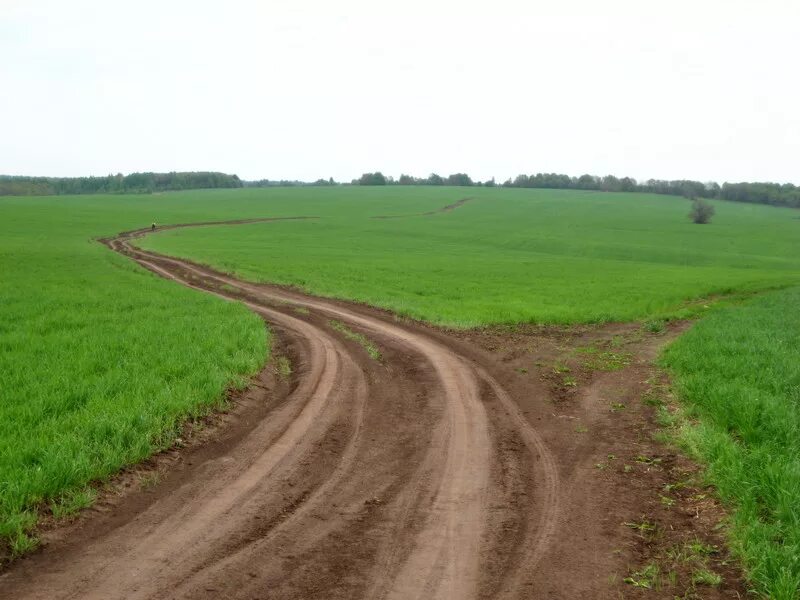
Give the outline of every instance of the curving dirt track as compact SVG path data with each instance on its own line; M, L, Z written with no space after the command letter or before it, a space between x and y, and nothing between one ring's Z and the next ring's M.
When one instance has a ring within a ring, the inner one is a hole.
M489 372L441 338L378 313L269 286L249 284L200 266L140 250L129 243L144 230L121 235L104 243L160 275L220 296L242 301L272 325L289 344L300 367L292 393L225 454L203 462L184 481L120 525L107 527L77 552L67 549L38 566L33 580L25 576L25 566L5 576L2 586L17 598L196 598L205 596L247 598L469 598L515 592L516 584L535 563L538 549L549 537L558 512L558 475L547 447ZM507 545L492 529L498 507L515 513L520 524L512 552L493 557L498 545ZM344 340L327 325L333 318L367 335L381 347L383 363L372 360L363 349ZM528 451L510 466L497 445L507 437L521 442ZM520 477L510 484L497 475L512 468ZM519 486L524 487L526 500L519 502ZM487 574L485 564L499 567Z
M590 403L598 391L590 386L582 408L600 437L576 437L565 406L557 409L546 385L519 382L515 370L468 338L402 321L374 308L308 296L286 288L248 283L201 265L137 249L132 242L150 230L139 230L103 241L113 250L178 283L245 304L268 322L277 335L279 350L292 360L291 382L263 389L264 372L248 390L248 401L218 438L189 451L152 490L129 494L105 514L98 514L0 576L0 598L75 599L247 598L294 599L431 599L619 597L619 588L608 587L608 575L635 558L630 530L621 525L641 510L642 496L618 495L618 483L591 479L598 457L619 450L620 423ZM381 361L329 324L333 319L365 335L381 349ZM629 442L631 455L643 451ZM642 381L643 370L628 376ZM221 224L203 223L159 228Z

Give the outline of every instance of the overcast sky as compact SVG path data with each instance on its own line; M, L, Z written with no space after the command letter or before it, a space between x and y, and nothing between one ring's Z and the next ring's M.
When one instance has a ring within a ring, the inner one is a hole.
M270 0L180 1L0 0L0 173L66 176L141 171L220 170L245 178L349 180L368 170L394 175L465 172L480 180L542 171L725 181L760 180L800 182L800 1L674 0L443 1Z

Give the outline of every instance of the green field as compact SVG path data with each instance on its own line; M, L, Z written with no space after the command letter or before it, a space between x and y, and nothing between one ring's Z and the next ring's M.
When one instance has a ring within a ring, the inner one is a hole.
M697 425L685 427L680 437L708 467L708 478L717 488L721 496L738 507L733 518L732 536L736 549L744 558L752 579L768 597L778 600L793 600L800 591L800 311L800 287L763 295L742 306L726 307L701 321L667 350L663 360L676 374L676 387L688 404L688 419L700 419Z
M204 262L248 279L296 285L317 294L366 302L401 314L441 324L459 326L523 322L554 323L621 321L686 314L686 301L711 295L758 289L800 281L800 257L795 250L800 228L795 211L752 205L718 202L714 224L700 227L687 221L689 202L678 198L638 194L610 194L574 191L449 188L392 188L285 189L262 192L278 206L291 205L297 214L316 214L323 217L316 221L250 224L246 226L172 230L144 239L143 247ZM372 219L377 215L410 215L466 197L474 198L452 212L388 219ZM307 212L307 197L321 198L333 206L348 199L334 214L325 206Z
M43 506L62 513L91 500L84 487L171 444L183 419L217 406L224 390L258 369L268 352L269 336L261 321L242 307L162 281L92 239L148 225L262 217L315 216L319 219L164 231L141 240L143 247L203 262L250 279L295 285L314 293L362 301L419 319L459 327L498 323L560 323L622 321L693 315L704 312L710 297L800 284L799 212L757 205L719 202L712 225L696 226L687 221L688 201L674 197L551 190L413 187L336 187L222 190L142 196L0 198L0 263L4 280L0 293L0 537L19 553L35 543L26 535ZM781 599L800 582L800 513L792 509L800 495L798 378L800 323L795 315L800 297L796 288L759 295L749 304L714 311L665 355L684 395L704 424L685 433L696 452L711 464L710 475L725 497L738 504L734 537L759 586ZM422 215L467 197L471 200L451 211Z
M182 420L219 405L224 389L259 368L266 356L268 340L262 321L242 307L199 294L160 279L93 241L92 237L144 225L157 214L179 219L210 216L188 199L169 201L151 197L75 198L0 199L0 261L2 276L0 291L0 561L5 540L13 553L21 553L36 543L25 534L37 518L36 510L52 502L57 513L72 510L92 499L82 488L90 481L104 477L171 444Z

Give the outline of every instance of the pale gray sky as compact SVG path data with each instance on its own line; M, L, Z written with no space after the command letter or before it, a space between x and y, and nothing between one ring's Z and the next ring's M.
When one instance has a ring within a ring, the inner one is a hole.
M466 172L479 179L545 171L709 180L764 180L800 182L800 3L795 0L664 0L452 1L266 0L186 1L0 0L0 173L68 176L138 171L221 170L246 178L349 179L375 169L391 175Z

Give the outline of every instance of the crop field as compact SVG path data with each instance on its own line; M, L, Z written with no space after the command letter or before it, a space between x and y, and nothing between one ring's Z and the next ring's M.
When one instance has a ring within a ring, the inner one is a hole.
M209 264L249 279L295 285L312 293L361 301L416 318L450 326L467 327L496 323L559 323L625 321L657 316L683 316L695 309L688 302L713 295L762 289L797 282L800 259L795 250L800 224L793 210L722 202L712 226L696 226L687 221L688 201L640 194L611 194L545 190L506 190L445 188L377 189L354 188L346 190L275 190L264 194L302 214L315 214L322 218L313 221L251 224L231 230L225 227L167 231L143 240L143 247ZM304 211L308 196L336 204L343 195L349 199L336 213L321 205ZM455 209L427 215L415 214L468 197L472 199Z
M92 499L82 488L87 482L104 477L171 444L183 419L219 405L224 389L256 371L265 360L269 339L260 320L243 308L167 283L93 241L94 237L145 224L153 218L154 199L87 198L3 199L0 203L0 261L2 265L0 337L0 538L9 542L12 553L26 552L34 542L25 533L36 520L36 511L43 503L52 504L55 512L74 510ZM173 218L182 218L178 207Z
M722 495L738 507L733 520L734 541L750 569L752 578L770 598L792 599L800 588L800 523L798 519L798 500L800 496L800 313L800 287L763 295L741 306L726 307L702 320L667 350L663 361L675 371L678 390L688 402L688 417L699 420L699 424L686 427L680 438L709 466L708 477Z
M241 386L262 367L270 351L270 335L262 320L243 306L193 291L157 277L95 239L147 226L258 218L305 217L309 219L168 229L131 241L140 248L194 261L245 280L284 284L318 296L355 300L416 319L455 328L524 323L561 324L652 321L705 315L696 326L670 347L662 359L673 372L690 417L700 419L680 436L709 467L708 478L734 507L733 541L758 588L776 598L791 598L800 585L800 537L795 500L800 496L800 409L800 323L795 315L800 281L800 219L796 210L716 201L714 222L700 227L689 222L687 200L663 196L553 190L391 186L252 189L181 192L143 196L90 196L0 199L0 263L4 282L0 291L0 538L14 555L36 546L31 530L42 512L64 515L92 502L90 485L173 444L183 422L220 406L226 388ZM387 354L358 328L364 318L344 311L341 317L327 315L324 326L368 354L368 369L380 369ZM308 300L306 312L315 310L317 300ZM385 325L384 340L395 334Z

